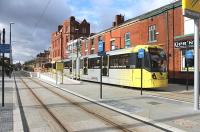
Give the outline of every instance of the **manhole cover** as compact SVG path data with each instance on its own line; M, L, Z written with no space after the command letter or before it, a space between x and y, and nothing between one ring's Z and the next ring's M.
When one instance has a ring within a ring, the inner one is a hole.
M150 102L146 102L149 104L154 105L158 105L162 103L157 102L152 102L154 101Z

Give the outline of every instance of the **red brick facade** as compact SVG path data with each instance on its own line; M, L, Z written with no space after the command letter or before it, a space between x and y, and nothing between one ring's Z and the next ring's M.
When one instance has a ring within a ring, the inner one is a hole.
M179 1L174 3L160 8L153 11L129 20L124 22L120 21L121 23L117 22L117 21L113 23L113 27L88 38L87 37L88 43L88 54L91 54L91 42L93 38L94 40L94 52L96 55L98 48L98 40L100 36L105 43L105 48L106 52L111 50L111 46L110 45L111 41L114 40L115 47L116 49L125 48L125 35L126 33L130 33L130 46L133 47L142 44L159 45L163 47L167 54L168 65L169 73L169 78L172 80L177 79L184 79L185 77L185 72L181 72L181 54L180 49L178 49L174 48L174 37L184 35L184 18L182 14L181 2ZM156 41L152 42L149 42L149 27L155 25L156 29ZM84 56L86 52L85 45L85 41L82 41L82 55ZM193 75L191 73L190 78L193 78Z
M52 62L59 61L66 59L67 57L66 51L67 47L67 42L69 42L71 40L78 39L76 38L83 37L88 37L90 33L90 25L85 19L80 23L77 21L76 21L75 17L71 16L69 19L64 21L63 25L59 25L57 31L52 33L51 38L51 56Z

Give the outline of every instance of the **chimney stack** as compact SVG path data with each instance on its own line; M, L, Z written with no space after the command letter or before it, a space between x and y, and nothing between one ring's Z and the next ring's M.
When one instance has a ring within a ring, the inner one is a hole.
M113 27L117 26L123 23L124 21L124 16L123 16L120 14L115 16L115 21L113 23Z

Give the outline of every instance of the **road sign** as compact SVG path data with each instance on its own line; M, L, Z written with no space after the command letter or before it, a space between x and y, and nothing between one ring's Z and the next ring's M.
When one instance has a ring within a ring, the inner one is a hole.
M182 0L182 3L183 15L187 17L194 18L200 18L200 0Z
M105 51L105 47L104 49L105 46L103 41L99 41L98 46L98 52L100 53Z
M10 53L10 44L0 44L0 53Z
M56 70L63 70L64 69L64 65L63 62L56 62Z
M187 50L185 55L186 59L192 59L193 57L193 52L191 50Z
M138 54L138 58L142 59L143 57L144 59L144 51L145 53L144 49L139 49Z

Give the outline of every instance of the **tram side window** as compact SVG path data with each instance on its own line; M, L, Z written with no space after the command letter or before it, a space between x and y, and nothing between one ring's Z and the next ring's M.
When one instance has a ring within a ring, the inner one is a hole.
M70 61L66 61L68 62L64 62L64 66L67 70L68 69L71 67L72 62Z
M110 61L109 68L113 69L118 68L118 59L119 61L118 56L110 56Z
M91 69L96 69L100 68L100 58L91 58L89 59L88 60L88 68Z
M136 59L136 53L130 53L129 55L128 64L131 69L137 68L136 67L136 61L137 57Z
M130 54L120 54L122 55L110 56L110 68L113 69L111 68L115 69L113 68L125 69L130 68L130 64L132 64L128 61L130 61Z

